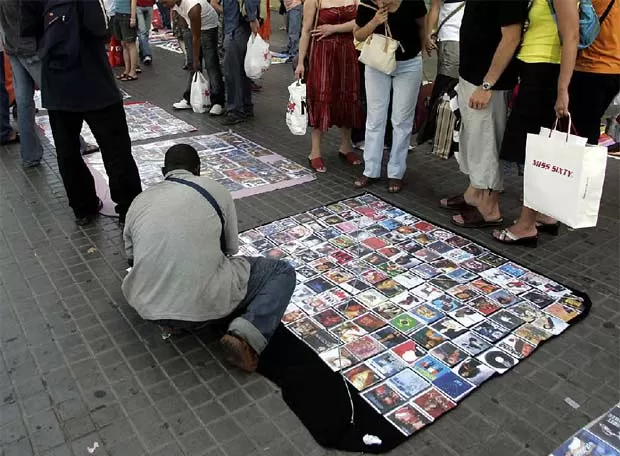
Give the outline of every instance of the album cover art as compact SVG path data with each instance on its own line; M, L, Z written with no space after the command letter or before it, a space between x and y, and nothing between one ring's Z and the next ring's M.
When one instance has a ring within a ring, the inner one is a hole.
M560 297L558 303L568 306L572 307L580 313L585 309L584 300L577 296L568 294ZM564 287L559 286L561 290Z
M454 401L458 401L471 392L475 386L453 372L449 371L437 379L433 382L434 387L435 387L445 394Z
M413 316L407 313L401 313L393 319L390 322L392 326L404 333L409 333L421 324L413 317Z
M425 415L413 406L409 404L407 404L386 415L386 418L400 431L406 436L410 436L431 422Z
M479 297L474 299L468 302L467 305L475 309L483 315L488 316L496 312L502 308L494 302L484 296Z
M569 325L561 319L550 315L540 316L540 317L531 323L534 326L549 332L554 335L560 335Z
M406 402L388 383L383 383L371 388L367 392L362 393L362 397L374 408L380 413L384 414L389 412L395 408L402 405Z
M552 337L552 333L551 333L544 329L534 326L531 324L527 324L522 326L515 331L514 334L525 340L535 346L538 346L542 342Z
M383 377L387 378L392 376L403 370L406 366L400 358L391 351L386 351L366 361L367 365L375 371L380 373Z
M567 441L559 448L553 452L550 456L618 456L619 451L587 430L583 429Z
M395 329L391 326L386 326L371 334L371 336L388 349L395 347L407 341L408 339L407 337Z
M501 310L490 317L490 321L491 320L508 329L512 331L525 323L525 321L513 314L505 310Z
M524 340L510 333L506 338L496 344L496 347L501 349L517 359L523 359L530 355L535 349L535 347Z
M320 326L316 322L310 318L306 317L307 318L302 318L288 325L287 328L299 337L302 338L314 334L320 330L321 330Z
M450 278L461 284L468 283L472 284L469 282L477 277L477 275L471 272L460 268L446 274Z
M441 362L436 358L430 355L426 355L414 363L412 367L415 372L419 375L428 380L432 382L449 371L449 367Z
M413 295L409 293L404 293L391 299L391 301L403 309L408 310L424 303L425 301L421 298L417 296Z
M429 383L410 369L405 368L387 381L401 396L407 400L412 398L431 386Z
M476 386L480 386L484 382L491 377L497 372L485 364L474 358L468 358L455 368L452 370L458 375L472 384Z
M347 319L351 320L367 312L368 310L367 308L357 301L353 299L338 305L334 308Z
M410 337L424 348L424 349L429 350L439 345L446 340L446 337L441 334L433 329L429 327L422 327L414 332Z
M431 300L429 304L444 313L452 312L464 306L463 304L457 299L447 295L442 295L437 298Z
M450 311L448 315L464 326L469 328L485 320L485 317L470 307L465 306L452 312Z
M494 343L498 341L508 334L510 330L496 323L491 320L485 320L471 329L477 333L477 334L489 342Z
M381 328L387 325L385 321L376 315L371 312L369 312L355 319L354 322L359 326L366 330L368 332L372 332Z
M373 308L373 311L387 321L391 320L397 316L402 313L402 309L392 302L385 302Z
M515 315L523 320L528 323L532 322L545 314L534 305L526 301L522 301L510 307L506 310Z
M450 367L453 367L461 362L467 358L468 354L450 342L446 342L431 350L429 353L440 361L446 364Z
M608 412L599 418L586 429L591 433L620 452L620 405L617 405Z
M450 295L454 297L460 301L465 302L470 300L478 296L476 289L461 284L456 286L452 288L447 291Z
M397 275L392 279L403 287L407 289L413 288L423 283L423 280L418 276L410 272L406 272L402 274Z
M351 321L346 322L341 324L330 329L333 334L346 344L354 341L367 334L367 331Z
M518 363L518 360L507 353L503 351L498 349L493 348L483 353L477 357L481 361L493 369L500 374L503 374Z
M466 332L467 332L467 328L451 318L445 318L429 326L449 339L453 339Z
M349 381L358 391L362 391L377 383L382 380L381 375L374 371L366 364L363 363L344 371L344 375Z
M527 270L511 262L510 262L502 264L498 269L516 278L518 278L524 275L527 271Z
M428 301L431 301L440 297L443 296L443 292L429 283L425 283L411 290L411 293L419 297Z
M365 360L368 358L381 352L386 349L380 343L370 336L364 336L352 342L347 344L346 347L354 356L361 360Z
M356 295L356 299L368 307L372 308L386 301L388 299L375 289L369 289Z
M322 312L315 314L313 317L316 321L328 329L341 323L345 321L345 318L332 309L330 308Z
M404 361L409 364L412 364L420 358L426 355L425 350L418 346L416 342L411 340L407 340L392 348L392 351Z
M376 288L383 294L388 298L392 298L402 293L407 291L407 288L403 286L393 279L386 279L375 284Z
M410 254L405 253L401 255L393 258L392 257L392 261L404 269L410 269L415 267L421 264L421 260Z
M294 304L289 304L286 309L284 314L282 318L282 322L286 325L302 318L306 316L306 314Z
M499 287L483 279L476 279L476 280L471 281L470 286L475 288L477 289L482 293L486 295L490 294L499 289Z
M429 279L436 276L442 272L440 270L430 265L430 264L423 263L411 269L412 272L424 279Z
M325 351L319 355L324 362L334 371L339 371L343 369L346 369L357 363L358 361L349 351L342 347L338 347L330 350Z
M331 334L326 330L322 329L312 334L307 335L302 337L305 342L317 352L320 353L340 345L339 341Z
M437 309L426 304L422 304L410 310L410 313L417 319L427 324L430 324L444 317L444 313Z
M452 343L463 350L468 353L472 356L475 356L491 348L491 344L483 339L474 332L470 331L452 340Z
M358 279L359 278L354 278L344 283L338 284L342 289L353 295L358 295L358 294L367 290L371 288L371 285L362 280Z
M438 418L455 407L457 404L435 388L431 388L415 398L413 401L421 410L434 419Z
M566 322L569 322L580 315L581 312L574 308L574 307L557 302L545 308L544 311L546 313L554 316Z

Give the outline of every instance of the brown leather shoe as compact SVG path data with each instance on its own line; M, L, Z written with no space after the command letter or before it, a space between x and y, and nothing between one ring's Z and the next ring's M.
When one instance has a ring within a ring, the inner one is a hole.
M255 372L258 364L258 355L250 345L244 340L232 334L226 334L220 341L221 346L225 354L227 361L236 366L248 372Z

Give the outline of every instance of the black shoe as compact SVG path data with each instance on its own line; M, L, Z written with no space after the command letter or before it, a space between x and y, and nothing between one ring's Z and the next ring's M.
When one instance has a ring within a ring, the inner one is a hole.
M229 113L224 116L221 122L223 126L233 126L243 122L246 120L245 118L240 116L236 114Z
M99 213L103 206L103 202L98 198L98 206L96 211L94 212L81 217L76 217L75 222L78 226L85 226L90 224L98 217Z

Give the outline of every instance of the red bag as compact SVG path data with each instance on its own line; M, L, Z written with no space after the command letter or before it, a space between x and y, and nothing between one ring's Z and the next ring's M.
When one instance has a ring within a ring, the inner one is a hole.
M434 82L423 82L420 88L417 101L414 122L414 132L419 132L422 127L426 122L429 114L430 102L432 92L434 84Z
M160 11L154 7L153 11L152 20L152 28L158 30L164 29L163 28L163 20L162 22Z
M116 39L117 38L112 37L109 44L108 57L110 65L113 68L117 67L124 66L123 52L121 42Z
M12 71L9 59L5 52L4 54L3 52L4 58L5 82L5 87L9 95L9 106L13 105L15 101L14 90L13 84Z

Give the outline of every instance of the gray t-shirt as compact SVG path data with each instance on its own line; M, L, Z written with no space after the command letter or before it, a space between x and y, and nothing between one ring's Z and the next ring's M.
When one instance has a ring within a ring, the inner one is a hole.
M218 14L217 13L208 0L182 0L180 5L175 5L173 9L179 13L185 20L191 29L191 22L189 18L189 13L191 9L197 5L200 5L201 9L201 30L209 30L217 27L219 22Z
M226 256L236 254L239 246L237 220L234 202L229 191L217 182L207 177L197 177L187 171L177 170L167 175L194 182L206 189L217 201L225 218L226 255L221 251L220 244L221 224L216 212L205 198L196 190L183 184L167 181L154 185L136 197L128 211L124 233L125 250L128 257L134 259L134 265L123 281L122 290L128 302L144 319L153 320L168 319L190 321L208 321L225 317L234 310L245 296L250 272L249 262L245 258Z

